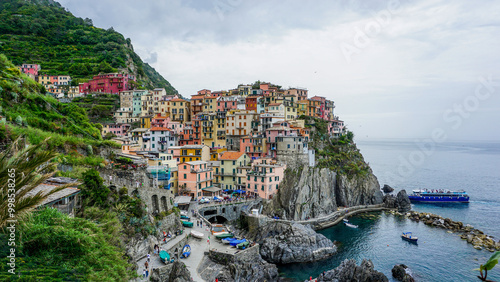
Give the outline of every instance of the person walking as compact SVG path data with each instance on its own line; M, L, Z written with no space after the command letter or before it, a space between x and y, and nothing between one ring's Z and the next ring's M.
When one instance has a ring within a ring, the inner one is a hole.
M150 262L150 255L148 252L147 257L147 262Z
M146 268L143 268L143 278L146 278Z

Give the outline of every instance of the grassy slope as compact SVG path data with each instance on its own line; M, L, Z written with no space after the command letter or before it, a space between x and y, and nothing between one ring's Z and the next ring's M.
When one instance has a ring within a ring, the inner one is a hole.
M19 0L0 0L0 52L4 54L17 65L24 63L37 63L42 65L42 73L54 75L68 74L75 78L85 80L100 72L110 72L119 69L130 71L137 75L138 85L150 89L157 87L164 87L168 94L178 93L167 81L150 66L143 63L139 56L134 52L130 39L125 39L122 35L111 28L107 30L94 27L90 19L77 18L54 1L40 0L23 1Z

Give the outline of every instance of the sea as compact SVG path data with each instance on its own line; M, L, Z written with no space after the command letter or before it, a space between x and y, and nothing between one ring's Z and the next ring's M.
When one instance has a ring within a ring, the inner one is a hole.
M437 143L400 139L357 141L357 146L377 177L381 186L387 184L395 188L395 193L404 188L409 194L414 189L466 190L470 197L470 204L412 204L412 209L421 212L429 212L471 225L498 240L500 236L500 142L476 141L461 141ZM294 281L303 281L336 267L345 259L354 259L359 263L364 259L371 259L375 269L383 273L393 282L391 270L395 264L406 264L416 281L481 281L476 277L480 272L472 270L488 260L492 253L486 250L475 250L472 245L461 239L458 234L435 228L384 212L356 215L349 221L359 226L356 230L340 224L319 232L337 243L338 251L333 257L313 263L278 265L280 275ZM409 243L400 238L401 232L411 232L418 237L418 244ZM488 279L500 282L500 264L488 273Z

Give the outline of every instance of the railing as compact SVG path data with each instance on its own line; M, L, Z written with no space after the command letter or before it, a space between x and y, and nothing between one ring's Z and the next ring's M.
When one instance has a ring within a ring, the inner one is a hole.
M190 171L193 173L195 173L208 172L212 170L211 168L207 168L203 169L191 169Z

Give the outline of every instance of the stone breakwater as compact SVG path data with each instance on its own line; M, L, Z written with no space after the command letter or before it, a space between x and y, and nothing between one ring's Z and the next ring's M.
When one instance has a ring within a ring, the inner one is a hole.
M448 230L449 231L455 233L461 233L460 237L473 245L475 249L485 249L491 252L500 251L500 240L496 241L492 237L485 234L480 230L476 229L470 225L465 225L461 222L452 220L448 218L444 218L441 216L430 213L421 213L414 211L403 214L393 211L388 212L392 214L405 216L411 220L419 222L422 222L427 225Z

